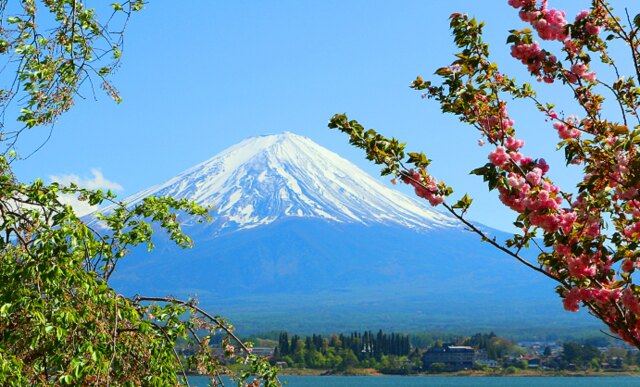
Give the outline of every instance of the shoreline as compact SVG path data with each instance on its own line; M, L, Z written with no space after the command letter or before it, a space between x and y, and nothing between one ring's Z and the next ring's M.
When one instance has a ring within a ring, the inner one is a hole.
M435 373L421 373L398 375L400 374L385 374L373 369L357 369L346 372L334 372L328 369L281 369L278 374L280 376L366 376L377 377L392 376L415 377L466 377L470 378L477 377L563 377L624 377L635 376L640 377L640 372L626 371L604 371L582 372L546 371L526 371L513 373L497 372L475 371L466 371Z

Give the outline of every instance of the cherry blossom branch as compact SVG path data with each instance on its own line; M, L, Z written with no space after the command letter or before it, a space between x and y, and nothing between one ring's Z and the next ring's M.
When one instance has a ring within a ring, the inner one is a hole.
M251 350L236 336L234 332L221 321L196 305L191 301L185 301L169 297L152 297L136 295L132 300L133 304L138 304L141 302L161 302L184 306L197 312L215 324L215 326L221 329L233 339L241 348L245 353L251 353Z

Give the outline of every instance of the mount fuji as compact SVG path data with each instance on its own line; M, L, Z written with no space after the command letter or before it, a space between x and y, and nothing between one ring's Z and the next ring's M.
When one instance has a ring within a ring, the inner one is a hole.
M131 205L148 196L171 196L191 199L204 206L213 206L212 223L200 224L189 218L182 219L185 232L193 238L196 247L186 250L178 249L159 232L155 249L150 255L140 249L122 261L112 277L112 285L125 295L142 294L197 296L203 306L229 318L246 333L284 329L301 332L330 332L378 328L408 331L466 331L489 329L511 332L555 329L562 331L598 327L597 323L580 314L570 314L564 311L550 281L528 270L478 239L458 224L454 219L384 185L350 162L302 136L286 133L249 138L167 181L124 199ZM499 239L508 237L504 233L484 227L487 232Z
M125 200L133 204L148 196L170 196L195 200L199 205L216 207L213 213L215 220L208 228L212 236L268 225L286 219L315 219L327 222L396 226L425 231L430 229L452 227L456 225L453 218L432 210L381 184L352 163L320 146L307 138L291 133L263 136L249 138L160 185L152 187Z

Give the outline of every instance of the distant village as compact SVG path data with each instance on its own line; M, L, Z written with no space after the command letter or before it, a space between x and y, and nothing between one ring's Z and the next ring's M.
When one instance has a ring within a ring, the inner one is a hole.
M519 370L569 371L621 371L630 367L636 368L638 361L638 351L626 348L612 346L598 347L588 344L582 344L567 342L561 345L554 342L524 342L517 345L525 352L520 354L511 354L499 359L491 359L488 355L486 350L463 345L448 343L432 347L426 350L423 355L422 370L429 373L451 372L465 370L474 370L501 369L513 374Z
M522 341L517 343L493 334L477 334L448 341L432 338L431 344L423 347L425 341L404 334L386 333L379 331L324 336L314 335L303 337L280 332L278 339L251 338L258 344L252 353L269 357L271 362L285 373L301 369L321 371L328 374L357 374L365 371L386 374L427 374L474 372L491 374L552 373L634 372L640 368L640 353L637 349L603 339L584 340L580 342L564 341Z

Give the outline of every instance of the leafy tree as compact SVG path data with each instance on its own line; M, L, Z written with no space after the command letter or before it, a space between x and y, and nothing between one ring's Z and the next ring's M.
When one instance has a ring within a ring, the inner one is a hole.
M326 359L322 354L314 349L312 350L307 350L304 358L306 365L311 368L322 368L326 367Z
M487 352L487 357L492 360L500 360L509 355L519 354L521 352L521 348L504 338L498 337L492 332L489 334L476 334L471 337L464 340L463 345L467 345Z
M222 335L222 347L225 357L248 365L238 377L240 385L262 383L272 386L279 385L274 370L266 361L251 354L250 347L235 336L231 325L199 308L195 300L180 300L168 297L140 296L130 299L116 293L109 285L110 276L132 247L144 244L152 249L152 222L158 224L181 247L190 247L191 241L180 229L178 214L194 215L205 222L208 211L192 202L170 198L148 198L134 207L116 201L110 192L94 191L56 184L45 185L40 179L28 184L17 181L10 166L20 158L14 149L22 132L28 129L49 125L73 106L74 98L84 83L99 81L105 92L119 102L120 97L108 79L120 60L124 27L133 13L143 8L143 0L131 0L104 6L98 10L87 7L84 1L54 0L0 1L0 55L4 60L0 93L0 117L15 119L17 124L0 123L0 138L3 148L0 155L0 360L0 384L4 386L49 385L172 385L186 383L186 367L213 375L215 382L222 365L209 343L212 335ZM92 205L111 202L111 211L96 217L103 232L79 219L71 208L58 200L59 194L72 194ZM178 353L177 341L187 339L195 349L187 358ZM99 21L96 14L100 13L109 16Z
M337 366L337 369L341 371L345 371L350 369L354 367L358 364L358 359L351 349L346 349L340 352L340 354L342 359L341 363Z
M282 332L279 336L278 344L278 348L281 355L284 356L290 354L289 341L287 332Z
M509 366L503 371L507 374L514 374L518 372L518 367L513 366Z
M563 353L566 360L567 361L581 367L592 366L597 363L597 367L592 368L598 368L600 363L598 362L603 358L603 354L595 346L588 344L580 344L569 342L563 344Z
M349 135L350 143L365 150L367 159L383 166L382 175L393 175L395 180L413 186L417 195L435 206L441 206L485 241L533 270L554 280L566 310L577 311L581 304L606 324L613 333L640 349L640 287L632 281L639 264L640 208L640 120L637 112L640 102L640 15L618 18L609 3L602 0L592 0L590 6L568 21L565 12L547 8L547 1L527 0L508 0L509 5L519 10L518 16L533 29L511 30L507 39L513 57L523 64L541 87L563 88L573 96L582 118L564 113L564 109L540 100L530 83L521 84L503 72L489 59L489 47L482 39L483 24L463 14L452 14L450 24L459 52L451 64L436 71L442 82L437 84L417 76L411 87L422 92L424 97L438 102L443 112L453 114L476 130L490 149L487 163L470 172L482 177L490 190L498 190L500 202L516 213L514 224L520 231L504 244L488 236L465 217L473 200L466 194L452 200L453 189L427 172L430 159L422 152L405 152L405 145L396 139L386 137L339 113L331 119L329 125ZM581 168L583 178L573 190L559 187L547 176L550 167L544 159L528 155L507 109L509 98L529 101L549 122L559 137L558 148L564 150L567 167ZM623 67L616 64L609 49L613 42L625 47L630 59ZM542 41L562 43L557 55L535 38L535 34ZM529 248L538 252L537 263L523 258L522 251ZM631 74L621 74L623 68L631 69ZM612 109L605 109L606 102L611 102ZM598 65L603 70L596 74Z
M608 362L610 362L615 361L612 359L618 359L625 360L629 351L627 349L619 347L609 347L606 351L606 357Z
M437 363L432 363L429 368L429 372L432 373L442 373L446 371L447 371L447 365L443 363L441 363L435 362Z
M316 351L316 348L312 337L308 336L305 339L305 347L307 350L308 351ZM314 336L315 338L315 335Z

